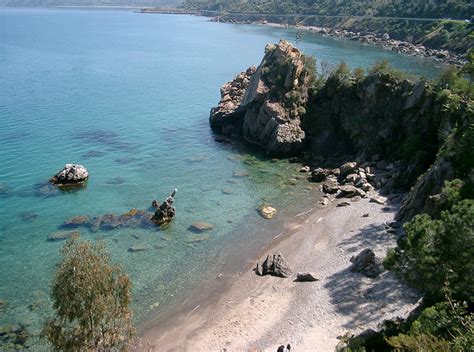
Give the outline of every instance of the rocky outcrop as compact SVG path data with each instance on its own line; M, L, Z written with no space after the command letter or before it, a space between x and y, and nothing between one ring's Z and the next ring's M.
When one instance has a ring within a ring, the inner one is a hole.
M419 175L425 171L434 161L449 126L447 117L443 110L444 101L436 96L436 92L425 82L414 83L406 79L401 79L381 69L381 72L374 73L361 80L357 80L347 75L339 74L331 75L321 89L311 97L307 105L307 113L303 119L303 127L309 138L313 155L329 156L338 153L345 155L358 154L358 159L372 161L377 168L394 176L379 180L382 184L392 180L394 186L407 189L413 185ZM392 162L395 170L387 169ZM386 160L385 164L380 160Z
M250 82L252 75L256 72L256 67L252 66L245 71L240 73L231 81L223 85L220 91L221 99L217 107L211 109L210 118L210 123L212 128L221 132L227 135L231 135L241 130L243 113L239 109L243 97Z
M76 164L66 164L64 168L55 175L50 180L51 183L59 187L83 186L87 180L89 176L88 170L82 165Z
M151 220L158 226L164 226L170 223L173 219L176 213L175 207L173 206L174 202L174 197L178 189L175 189L171 194L171 195L166 198L164 202L160 205L154 200L153 205L157 208Z
M409 221L417 214L424 213L432 215L429 208L430 202L428 202L429 198L440 193L445 181L453 179L455 175L453 163L444 157L435 162L430 168L417 182L404 201L396 217L396 220L402 223Z
M246 141L261 146L269 155L288 155L298 153L302 148L305 137L305 133L300 126L301 122L300 117L306 111L303 107L307 100L309 75L305 67L305 60L304 55L287 41L282 40L276 45L267 45L264 58L258 68L251 68L240 74L231 82L224 85L221 90L221 100L218 107L211 109L210 121L211 127L218 132L228 135L242 135Z

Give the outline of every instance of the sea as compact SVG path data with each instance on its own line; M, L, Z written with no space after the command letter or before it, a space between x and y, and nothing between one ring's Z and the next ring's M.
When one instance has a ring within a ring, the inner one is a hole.
M175 204L178 215L167 228L140 226L105 228L79 228L81 240L104 241L114 263L121 265L132 281L134 320L138 326L186 300L196 289L217 278L228 258L232 257L238 271L249 260L248 256L279 235L287 220L316 202L319 193L298 170L302 166L283 159L271 159L253 147L238 143L222 143L209 128L209 110L218 103L220 87L249 66L259 64L266 44L286 39L296 44L305 54L314 56L320 66L335 65L343 60L352 67L367 68L386 58L393 67L433 79L442 71L440 64L431 60L394 53L381 48L304 32L301 37L295 30L258 25L240 25L208 22L208 18L184 15L139 14L131 10L43 9L0 8L0 325L21 324L31 334L27 344L35 350L43 346L38 337L43 322L54 313L49 296L51 281L64 241L48 241L48 236L64 229L63 222L75 216L101 217L107 214L121 215L133 209L149 210L153 200L162 201L176 188ZM48 186L48 180L67 163L80 163L88 168L91 177L85 187L77 190L61 191ZM261 204L273 205L278 211L272 220L263 219L257 211ZM190 226L197 221L213 224L212 230L196 234Z

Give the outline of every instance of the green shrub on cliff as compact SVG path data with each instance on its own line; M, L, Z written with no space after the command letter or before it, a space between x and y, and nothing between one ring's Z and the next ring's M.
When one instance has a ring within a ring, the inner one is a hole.
M94 244L88 241L80 242L76 237L67 242L62 251L62 258L52 284L52 296L53 304L56 314L55 318L45 323L43 333L54 349L58 351L122 351L127 349L127 345L134 331L131 321L132 314L129 308L131 297L131 282L119 266L111 264L110 259L103 244Z
M426 214L418 215L411 221L404 226L407 235L399 240L399 247L389 252L385 261L386 266L399 274L412 285L423 290L431 300L437 301L443 298L441 293L443 289L445 280L449 277L453 296L458 299L471 299L474 294L474 244L474 200L467 199L458 202L449 210L443 211L439 220L434 220ZM444 191L450 194L451 202L458 197L451 191Z
M466 302L461 302L453 301L447 292L445 301L424 309L420 315L411 325L408 331L388 338L387 341L390 346L399 350L418 351L470 351L474 346L474 314L470 313Z

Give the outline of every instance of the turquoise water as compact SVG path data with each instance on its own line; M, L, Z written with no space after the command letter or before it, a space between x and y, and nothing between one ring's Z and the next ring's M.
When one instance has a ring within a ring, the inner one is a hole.
M190 292L196 285L215 274L227 254L262 245L284 220L285 212L281 210L273 223L260 218L254 209L264 201L281 209L291 205L302 194L314 194L301 179L295 187L287 179L297 176L296 166L285 161L271 162L248 148L216 142L208 126L209 109L219 101L219 86L250 65L259 63L266 43L276 42L281 38L294 39L295 31L258 26L211 23L201 16L141 15L129 11L0 9L0 298L8 303L5 310L0 310L0 325L15 322L25 324L33 335L38 333L41 321L49 314L48 287L62 243L45 241L48 235L58 230L65 220L76 215L99 216L110 213L122 214L133 208L148 209L153 199L163 200L175 187L179 190L176 198L177 218L167 230L136 228L94 231L80 229L82 238L105 241L115 261L122 264L134 283L133 307L137 321L141 321ZM433 78L440 70L434 62L398 54L348 41L305 35L299 45L306 53L317 56L318 61L339 62L342 58L351 65L366 67L383 58L389 59L393 66ZM70 162L85 164L91 176L86 188L75 192L45 192L41 185L65 164ZM216 227L207 234L194 234L187 229L195 221L211 222ZM149 250L131 254L127 248L137 244L146 246ZM232 177L235 171L246 171L250 176L241 178Z

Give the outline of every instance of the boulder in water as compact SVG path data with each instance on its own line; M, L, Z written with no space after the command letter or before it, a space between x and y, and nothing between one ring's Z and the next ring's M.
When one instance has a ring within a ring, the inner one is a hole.
M61 170L54 176L50 180L51 183L59 187L65 187L63 188L78 186L83 186L87 180L89 176L88 170L82 165L78 164L66 164L64 168Z
M163 226L169 224L173 219L176 213L175 207L173 206L174 202L174 197L178 189L175 189L170 196L168 196L164 202L158 207L153 216L151 220L158 226Z
M270 219L276 214L277 210L274 208L270 206L266 205L261 205L259 208L259 213L262 217L266 219Z

